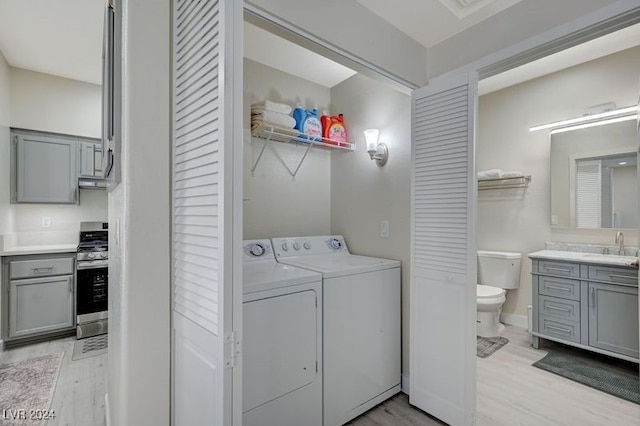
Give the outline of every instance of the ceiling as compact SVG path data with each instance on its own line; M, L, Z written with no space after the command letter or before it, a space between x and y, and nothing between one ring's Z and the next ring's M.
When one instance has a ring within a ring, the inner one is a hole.
M104 0L0 0L0 49L11 66L98 84L101 80L102 35ZM392 2L385 0L354 0L368 8L425 46L431 46L468 28L517 3L522 0L399 0ZM354 71L309 51L247 23L245 27L245 57L329 88L354 75ZM635 26L485 80L480 82L480 93L484 94L637 45L640 40L640 26Z
M102 40L102 31L105 0L0 0L0 49L11 66L97 84L101 84Z
M430 47L452 36L469 28L517 3L522 0L398 0L394 1L382 0L355 0L370 10L426 47Z

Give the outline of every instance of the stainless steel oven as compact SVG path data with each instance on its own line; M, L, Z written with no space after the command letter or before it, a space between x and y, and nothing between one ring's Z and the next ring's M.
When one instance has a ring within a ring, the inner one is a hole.
M108 224L101 222L81 222L80 242L77 249L76 293L77 335L78 339L107 333L108 329Z

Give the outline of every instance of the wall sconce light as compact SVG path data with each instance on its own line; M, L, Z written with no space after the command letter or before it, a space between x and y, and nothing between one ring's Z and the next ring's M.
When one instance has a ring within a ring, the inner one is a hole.
M378 143L379 129L368 129L364 130L364 134L366 143L367 151L369 154L371 159L376 161L376 164L380 167L384 166L388 159L388 148L386 144L382 143Z

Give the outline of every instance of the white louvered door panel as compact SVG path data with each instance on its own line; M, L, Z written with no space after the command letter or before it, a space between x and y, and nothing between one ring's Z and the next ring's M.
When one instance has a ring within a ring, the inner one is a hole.
M241 110L241 82L242 4L231 0L174 0L173 29L173 80L173 133L172 314L172 424L179 426L241 424L241 400L234 400L239 391L234 388L240 373L234 365L239 345L239 334L233 331L239 326L235 321L241 313L241 300L233 280L239 280L239 261L232 255L239 228L234 220L234 214L241 219L241 193L232 189L242 186L241 177L236 181L241 145L241 122L236 121Z
M459 78L433 82L427 87L415 91L412 97L412 197L411 314L410 403L452 425L473 425L475 408L476 296L476 253L474 236L476 216L476 186L474 159L474 140L477 97L477 83L475 75L464 75Z
M576 224L578 228L601 228L601 223L602 201L601 202L602 189L601 184L602 180L601 173L601 160L583 160L576 163Z

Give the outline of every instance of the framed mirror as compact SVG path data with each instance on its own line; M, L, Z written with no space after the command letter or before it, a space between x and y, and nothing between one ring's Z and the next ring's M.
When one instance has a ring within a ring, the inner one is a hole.
M638 228L638 197L636 120L631 120L551 134L551 227L596 229L605 228Z

